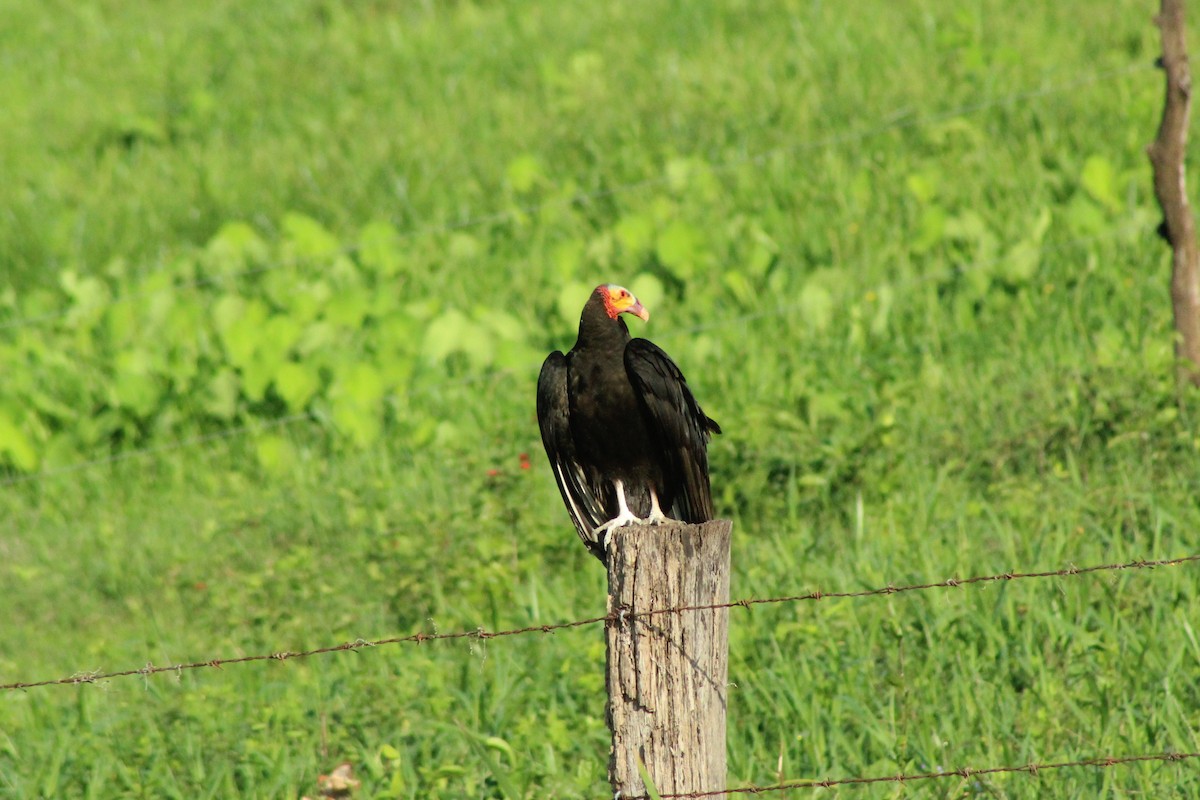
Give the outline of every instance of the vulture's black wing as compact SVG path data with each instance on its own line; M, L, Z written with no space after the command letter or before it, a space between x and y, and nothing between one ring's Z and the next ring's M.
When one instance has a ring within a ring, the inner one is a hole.
M717 423L705 415L689 389L679 368L662 349L645 339L632 339L626 347L624 357L625 366L650 430L657 439L656 445L661 449L666 486L659 487L663 511L673 518L692 523L708 521L713 515L706 446L712 433L721 433Z
M575 456L575 447L570 425L570 405L568 396L567 359L560 351L554 351L545 360L540 373L537 388L537 412L542 441L550 461L555 479L567 509L580 537L591 552L604 562L605 556L603 546L595 540L592 531L609 520L603 508L605 485L601 477L580 463Z

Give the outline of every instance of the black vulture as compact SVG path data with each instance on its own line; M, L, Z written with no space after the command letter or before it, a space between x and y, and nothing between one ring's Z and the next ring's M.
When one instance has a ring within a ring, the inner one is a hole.
M614 528L631 524L657 524L671 520L695 523L711 520L713 513L706 447L712 433L720 433L719 425L701 410L678 367L662 349L645 339L631 337L621 314L630 313L648 322L649 313L629 290L609 283L596 288L582 310L577 341L569 353L551 352L542 366L537 387L537 410L541 436L561 495L581 539L592 553L605 562L608 535Z

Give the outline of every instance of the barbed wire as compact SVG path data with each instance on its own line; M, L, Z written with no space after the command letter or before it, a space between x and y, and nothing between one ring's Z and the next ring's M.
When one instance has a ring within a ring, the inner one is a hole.
M769 786L752 786L728 789L677 793L661 793L657 796L665 800L678 800L740 794L758 795L773 792L798 789L825 788L883 783L898 783L955 778L966 780L983 776L1010 773L1026 773L1033 777L1043 771L1080 767L1106 768L1142 762L1177 762L1200 757L1200 753L1163 752L1163 753L1128 756L1109 756L1050 763L1030 763L1022 765L981 768L966 767L932 772L871 777L859 777L825 780L801 780ZM650 800L650 795L637 795L621 800Z
M1139 570L1178 565L1200 561L1200 553L1170 559L1144 560L1034 572L1011 572L962 578L951 578L929 583L887 586L867 590L826 592L818 590L802 594L767 598L747 598L728 602L636 611L621 607L605 615L566 622L492 631L483 628L449 633L420 633L372 640L359 639L335 645L300 651L278 651L264 654L212 659L162 666L147 663L144 667L110 672L84 671L63 678L0 684L0 691L27 689L56 685L77 685L136 675L146 676L170 672L178 673L203 668L220 668L226 665L264 661L287 661L332 653L354 651L386 645L406 643L422 644L431 641L462 639L487 640L533 633L548 633L602 623L625 624L632 620L671 614L762 605L841 598L861 598L892 595L933 589L954 588L983 583L1058 577L1070 577L1106 571Z
M910 129L1017 103L1067 92L1154 69L1151 63L1133 63L1094 72L1079 74L1068 80L1033 89L1027 89L922 115L903 108L887 114L873 125L855 130L804 140L708 165L715 172L727 172L749 164L761 164L777 156L804 152L864 141L895 130ZM669 183L669 177L660 175L596 190L579 192L566 197L490 212L460 220L437 223L397 232L397 240L402 241L507 222L520 216L534 215L546 208L586 203ZM0 322L0 331L45 324L77 312L84 313L170 292L184 291L266 273L300 263L294 259L281 259L276 262L246 269L229 271L157 288L140 290L81 306L73 306ZM357 242L338 247L333 254L339 256L351 255L359 249Z

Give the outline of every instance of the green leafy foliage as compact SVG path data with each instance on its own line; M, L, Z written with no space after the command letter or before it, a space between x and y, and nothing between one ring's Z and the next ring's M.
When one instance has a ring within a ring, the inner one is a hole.
M603 613L604 573L577 542L540 453L532 389L544 353L570 347L586 294L602 280L632 287L653 314L629 326L670 351L723 432L710 447L718 512L735 519L733 596L787 595L1178 555L1200 550L1194 398L1175 394L1165 267L1144 155L1162 99L1154 29L1140 4L882 3L728 2L575 4L556 2L189 4L172 0L151 6L8 4L0 151L0 683L321 646L419 632L535 627ZM1196 570L1181 567L731 610L730 783L942 770L1197 748ZM0 698L0 797L301 797L340 761L352 762L364 798L575 798L607 795L602 631L599 626L491 640L453 640L9 693ZM1194 770L1185 763L991 777L897 790L931 796L1027 797L1200 796Z
M388 414L386 398L405 393L418 360L434 370L462 355L473 370L524 368L541 356L522 320L499 307L480 305L468 311L435 303L404 303L404 242L391 224L375 222L363 226L360 242L342 245L314 219L289 212L281 221L282 239L272 242L244 223L227 223L198 253L177 257L154 271L113 280L62 273L60 299L66 312L47 323L10 328L6 347L49 356L60 365L63 380L50 383L18 380L0 387L0 404L33 411L7 417L0 429L0 464L31 473L42 466L40 454L52 440L57 459L79 459L98 443L120 441L127 447L148 442L147 431L183 433L251 419L269 420L318 408L327 409L332 428L360 448L376 444ZM461 233L450 238L451 255L468 261L479 256L476 238ZM72 350L87 355L87 370L77 370L64 356ZM34 318L44 296L37 294L21 310Z

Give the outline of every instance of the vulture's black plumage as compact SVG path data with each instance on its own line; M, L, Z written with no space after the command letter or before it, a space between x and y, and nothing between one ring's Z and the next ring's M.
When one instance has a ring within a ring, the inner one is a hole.
M611 284L597 287L583 308L577 340L570 353L552 352L544 362L538 381L537 408L541 437L565 505L580 536L590 551L604 562L607 533L625 524L654 524L670 519L693 523L710 520L713 514L706 448L711 433L721 433L717 423L705 415L689 389L679 368L663 350L647 340L631 338L621 313L630 313L648 321L649 313L627 289Z

